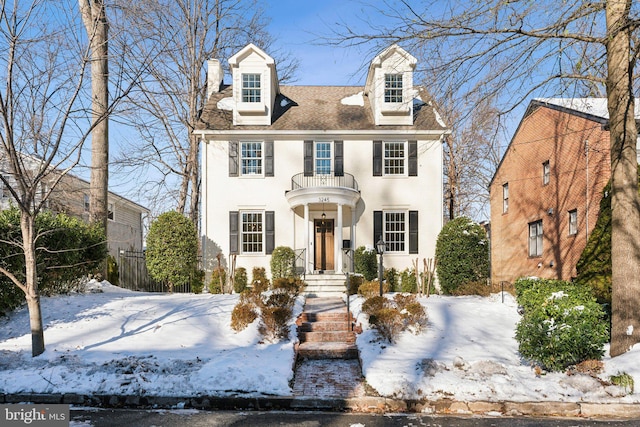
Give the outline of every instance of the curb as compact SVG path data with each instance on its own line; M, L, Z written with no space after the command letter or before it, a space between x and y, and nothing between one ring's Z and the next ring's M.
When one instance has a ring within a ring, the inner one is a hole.
M238 397L199 396L191 397L118 395L43 394L20 393L20 394L0 395L0 403L68 404L74 406L82 406L106 408L226 410L302 410L369 413L423 413L437 415L474 415L497 416L569 417L631 419L640 419L640 404L636 403L543 402L518 402L460 401L449 399L443 399L435 401L421 400L404 400L376 397L342 398L325 398L278 396Z

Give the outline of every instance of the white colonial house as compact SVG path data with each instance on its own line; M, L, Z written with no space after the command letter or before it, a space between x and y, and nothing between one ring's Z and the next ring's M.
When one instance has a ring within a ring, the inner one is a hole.
M436 239L442 225L442 138L449 131L435 110L425 89L412 84L416 59L397 45L391 46L374 58L369 67L365 86L293 86L279 84L274 59L251 43L229 59L233 84L223 85L223 70L219 61L211 59L208 66L208 99L195 134L202 140L202 216L203 252L207 267L219 253L224 266L234 254L236 263L251 272L253 267L264 267L269 273L270 255L275 247L286 246L296 250L306 277L319 273L343 273L350 269L349 250L362 246L373 248L381 237L386 244L384 266L401 270L412 267L412 260L434 257Z

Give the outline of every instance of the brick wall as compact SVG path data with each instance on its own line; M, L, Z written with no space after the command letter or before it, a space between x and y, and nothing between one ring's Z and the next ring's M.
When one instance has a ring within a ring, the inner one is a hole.
M544 106L533 106L523 119L506 152L490 187L492 278L493 282L507 281L512 282L519 277L532 276L569 280L576 275L575 266L596 223L602 191L610 177L609 134L599 122ZM542 220L543 237L541 256L529 256L529 224ZM577 227L575 235L569 233L569 213L572 209L576 211ZM508 184L509 196L507 212L503 212L503 184ZM547 161L549 166L548 184L543 181L543 165ZM585 154L585 141L588 141L588 155Z

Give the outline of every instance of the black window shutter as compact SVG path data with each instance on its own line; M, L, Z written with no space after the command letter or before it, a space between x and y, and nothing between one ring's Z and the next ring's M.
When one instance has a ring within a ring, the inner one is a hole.
M304 176L313 176L313 140L304 140Z
M373 211L374 216L373 239L374 248L379 239L383 238L383 211Z
M270 255L273 251L275 246L275 230L274 211L265 211L265 253Z
M373 176L382 176L382 141L378 140L373 140Z
M238 158L238 141L229 141L229 177L236 177L239 175Z
M230 254L239 254L239 211L229 211L229 246Z
M274 141L264 141L265 157L265 177L274 177Z
M334 175L338 177L344 176L344 162L343 145L343 141L337 139L334 143Z
M418 254L418 211L409 211L409 254Z
M417 151L417 141L408 141L408 176L418 176Z

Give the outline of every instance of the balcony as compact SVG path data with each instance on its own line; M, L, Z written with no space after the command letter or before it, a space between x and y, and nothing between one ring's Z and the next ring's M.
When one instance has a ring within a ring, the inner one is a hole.
M291 180L291 190L298 190L303 189L324 187L345 188L353 190L358 192L359 191L357 182L353 175L346 173L342 176L334 176L334 174L316 174L309 176L305 176L304 173L300 173L293 176Z
M343 176L335 176L332 174L316 174L309 176L305 176L303 172L295 175L291 179L291 190L286 191L286 197L291 207L321 203L336 204L344 205L354 207L360 198L360 193L357 182L353 175L345 173Z

